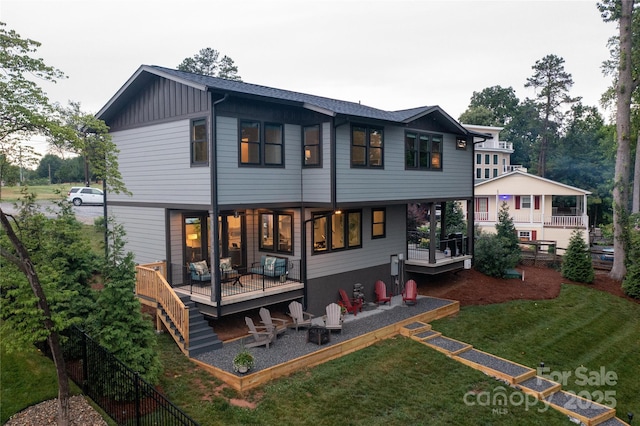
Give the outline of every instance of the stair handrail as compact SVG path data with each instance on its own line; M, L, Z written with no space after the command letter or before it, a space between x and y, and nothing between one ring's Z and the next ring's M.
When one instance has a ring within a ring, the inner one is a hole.
M161 271L166 270L165 268L160 269L155 266L151 267L147 265L136 265L136 295L143 296L149 298L157 302L159 306L163 308L173 323L174 326L181 335L184 341L184 347L188 349L189 341L189 309L182 301L167 281Z

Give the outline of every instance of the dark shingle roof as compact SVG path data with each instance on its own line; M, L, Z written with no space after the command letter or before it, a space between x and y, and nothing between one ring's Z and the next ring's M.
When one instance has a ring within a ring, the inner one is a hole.
M383 110L356 103L296 92L237 81L195 74L153 65L152 68L182 80L190 81L216 91L227 92L233 92L239 94L260 97L309 105L335 113L389 121L402 121L405 111L397 112ZM420 111L425 111L431 107L420 107L408 111L415 111L414 115Z
M98 117L107 121L127 100L131 96L135 96L135 87L146 83L149 76L153 75L177 81L197 88L201 90L208 90L219 93L287 103L314 110L333 116L341 115L385 121L395 123L406 123L436 111L437 119L453 132L461 134L467 134L467 130L437 106L423 106L405 110L395 111L387 111L356 103L253 84L191 73L163 67L142 65L136 72L98 113Z

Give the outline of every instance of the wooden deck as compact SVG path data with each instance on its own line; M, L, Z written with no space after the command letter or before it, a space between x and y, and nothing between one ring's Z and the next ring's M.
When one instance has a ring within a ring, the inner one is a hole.
M403 320L341 342L324 347L320 347L315 351L283 363L246 375L240 376L196 359L190 358L193 362L238 391L246 391L264 384L271 380L289 375L299 370L315 366L343 356L399 334L402 328L409 324L417 322L430 322L434 320L455 314L459 311L459 301L447 301L451 302L440 307L419 313ZM366 321L365 317L357 321Z

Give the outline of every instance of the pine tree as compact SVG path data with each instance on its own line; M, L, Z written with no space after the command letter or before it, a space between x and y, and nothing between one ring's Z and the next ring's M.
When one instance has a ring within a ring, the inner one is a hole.
M510 258L516 259L515 263L511 267L511 268L515 267L520 260L521 254L517 233L512 219L509 214L509 208L506 202L503 202L498 213L498 223L496 223L497 236L501 237L506 250Z
M156 349L156 341L151 321L143 317L139 300L135 297L135 267L132 253L123 253L124 231L122 226L112 222L110 235L112 239L110 252L104 270L105 286L98 297L96 307L93 313L89 316L87 329L90 335L127 366L138 373L146 380L153 383L157 380L161 371L161 364Z
M576 282L591 283L594 279L594 272L591 259L591 255L584 240L582 231L574 230L572 233L567 250L563 258L561 273L563 277Z

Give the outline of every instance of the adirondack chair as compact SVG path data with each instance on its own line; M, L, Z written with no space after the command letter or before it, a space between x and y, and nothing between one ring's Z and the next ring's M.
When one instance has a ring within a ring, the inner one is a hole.
M302 304L297 301L292 301L289 305L289 314L292 318L293 322L289 327L295 328L297 332L299 327L310 327L312 324L312 319L314 315L303 311Z
M243 345L247 348L265 345L268 350L270 344L275 338L275 333L266 329L266 327L257 327L251 318L245 316L245 322L249 329L249 333L255 340L251 342L247 342Z
M266 327L268 331L274 331L277 336L284 333L287 327L286 328L287 321L283 319L277 318L272 317L269 310L263 307L259 311L260 315L262 324Z
M402 294L403 302L406 304L411 304L415 305L417 302L417 285L414 280L410 280L405 283L404 290Z
M335 303L331 303L325 307L326 314L323 318L325 323L325 328L332 330L337 330L342 331L342 324L343 322L341 310L341 306Z
M338 303L340 306L344 306L348 312L353 313L354 316L356 316L357 312L362 310L362 300L358 298L349 298L344 290L340 288L339 292L341 299Z
M386 285L382 280L378 280L375 284L375 287L376 301L378 305L386 303L389 303L391 306L391 296L387 294L387 290Z

